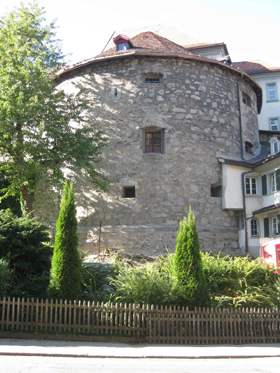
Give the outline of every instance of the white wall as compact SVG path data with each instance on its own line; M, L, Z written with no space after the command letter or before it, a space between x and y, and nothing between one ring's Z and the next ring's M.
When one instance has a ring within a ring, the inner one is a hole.
M222 164L223 186L223 198L222 202L223 204L223 209L236 209L240 210L243 209L242 187L241 176L245 169L240 167L226 164Z
M269 123L269 118L278 118L279 122L279 128L280 126L280 104L279 99L280 101L280 73L275 73L271 74L257 75L252 75L252 77L261 87L263 91L263 103L261 113L258 117L259 125L260 130L270 130ZM276 82L277 90L277 101L268 101L267 90L267 84Z

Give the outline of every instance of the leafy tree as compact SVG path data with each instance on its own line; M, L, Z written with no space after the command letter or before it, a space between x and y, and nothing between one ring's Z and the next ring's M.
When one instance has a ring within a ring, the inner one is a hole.
M8 288L8 293L12 296L30 296L37 297L46 296L46 292L49 280L49 273L51 261L52 248L49 243L50 238L45 226L28 215L18 217L12 214L11 210L0 210L0 257L8 263L8 267L11 272L11 281Z
M9 188L9 183L7 179L3 173L0 173L0 210L5 210L9 208L14 214L18 216L22 216L20 193L18 192L14 195L10 195L7 197L3 199L1 197L5 196L5 195Z
M7 294L7 290L11 281L11 272L8 265L7 261L0 259L0 297L6 296Z
M181 288L182 297L181 301L182 305L188 306L191 308L208 305L209 299L209 295L203 270L198 236L196 228L195 217L190 207L189 212L188 219L184 218L180 223L179 229L177 235L177 243L175 251L174 264L175 271Z
M59 187L63 184L63 169L79 169L89 177L96 188L106 189L107 182L95 169L95 163L102 147L106 144L100 133L89 126L89 120L84 114L89 105L85 98L85 89L81 86L76 86L75 93L68 94L58 87L55 77L56 72L63 67L63 57L58 43L55 39L54 23L45 24L44 11L35 3L28 6L21 6L0 20L0 156L2 160L0 167L8 179L9 187L4 196L14 195L20 192L28 213L34 210L33 193L39 196L39 185L43 186L42 190L51 190L52 186Z
M76 212L73 193L73 183L69 185L66 180L63 192L62 201L56 228L58 229L55 237L54 252L52 260L51 276L49 288L49 295L52 298L67 299L76 299L81 293L81 260L78 251L78 237L76 232L78 224L76 218Z

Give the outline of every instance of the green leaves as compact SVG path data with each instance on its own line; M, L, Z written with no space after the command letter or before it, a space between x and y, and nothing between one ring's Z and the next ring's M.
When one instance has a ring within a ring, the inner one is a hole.
M88 124L84 114L89 105L85 97L85 89L82 83L76 86L74 92L70 93L64 92L62 88L57 88L55 77L56 72L62 68L64 57L55 38L55 31L54 24L46 24L44 18L44 11L35 3L26 7L23 5L2 19L0 25L0 156L3 161L0 166L0 171L8 172L9 176L11 195L20 190L29 213L33 208L32 201L29 197L36 190L38 200L40 192L38 186L39 180L49 192L53 187L61 189L64 179L62 170L67 168L76 171L81 169L92 182L95 188L106 189L107 181L95 168L101 148L106 144L100 133L95 130L93 124ZM42 199L47 199L44 193Z

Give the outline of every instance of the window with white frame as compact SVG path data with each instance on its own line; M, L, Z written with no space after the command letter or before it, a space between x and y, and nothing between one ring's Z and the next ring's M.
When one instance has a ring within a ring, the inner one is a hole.
M272 229L272 236L278 235L279 231L278 233L278 221L277 217L272 217L271 221Z
M276 185L276 173L274 173L270 175L270 180L271 192L273 192L277 190Z
M278 131L279 129L279 122L278 118L271 118L269 119L270 129L272 131Z
M274 155L272 154L277 154L279 151L279 142L277 138L276 137L272 137L269 142L270 142L271 154Z
M267 85L267 100L270 101L276 101L277 99L276 83L270 83L268 84Z
M253 218L251 221L251 236L255 237L258 236L258 224L257 219Z
M256 195L257 193L257 179L254 177L246 177L246 194L249 195Z

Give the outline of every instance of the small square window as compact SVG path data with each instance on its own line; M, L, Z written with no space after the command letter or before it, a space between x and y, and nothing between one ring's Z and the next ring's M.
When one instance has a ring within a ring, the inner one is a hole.
M245 105L250 106L251 106L251 99L247 94L243 92L242 95L242 100Z
M222 197L222 186L220 185L215 184L211 184L211 197Z
M279 122L278 118L271 118L270 120L269 118L270 126L271 131L278 131L279 129Z
M122 197L125 198L135 198L135 186L125 186L127 187L123 187L123 193Z

